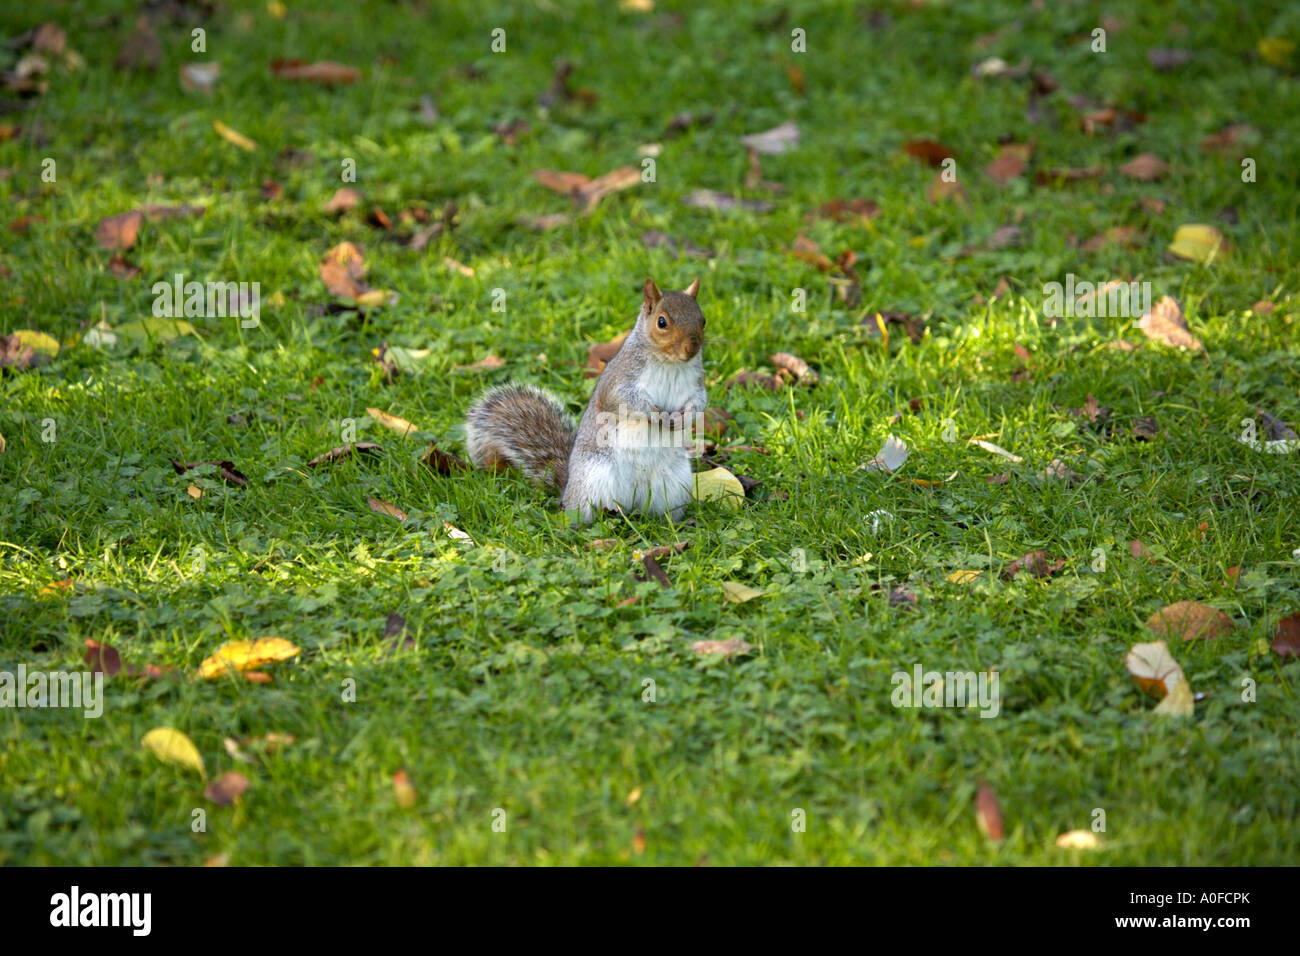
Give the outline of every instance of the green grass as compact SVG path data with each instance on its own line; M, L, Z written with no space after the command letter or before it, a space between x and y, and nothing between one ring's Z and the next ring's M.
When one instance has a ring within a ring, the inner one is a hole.
M0 710L0 863L194 864L223 853L231 864L775 863L1278 864L1298 859L1297 669L1266 650L1279 618L1300 608L1300 455L1261 455L1236 439L1255 409L1300 421L1297 75L1260 61L1260 37L1300 37L1300 19L1282 3L1150 3L1090 52L1104 4L880 3L890 23L875 28L850 4L699 5L659 2L654 14L617 13L610 4L293 3L279 20L261 3L231 3L207 26L207 56L190 53L190 23L161 22L162 66L151 76L112 68L135 17L127 4L29 5L0 13L6 35L58 19L86 68L53 68L45 96L6 102L19 135L0 145L7 215L45 218L3 239L0 330L43 329L65 343L52 365L0 379L0 670L78 670L87 638L115 645L129 664L175 667L176 680L111 679L102 719L64 710ZM726 443L765 446L726 463L762 483L739 513L702 505L684 529L639 517L572 530L548 495L514 476L433 476L416 464L428 441L462 454L460 419L477 391L509 377L544 385L580 409L587 347L626 329L645 275L677 288L701 276L710 402L735 415ZM95 349L78 340L101 317L114 327L150 315L153 281L186 279L260 282L261 326L194 318L197 335L139 348ZM1178 599L1210 602L1239 624L1231 636L1170 646L1202 700L1190 720L1161 720L1123 668L1154 611ZM1128 319L1044 319L1044 282L1135 278L1179 299L1205 351L1193 354L1147 341ZM655 181L606 198L591 215L545 233L519 220L572 207L531 179L537 167L596 174L639 162L644 143L662 143ZM915 666L1000 673L1001 714L892 707L891 674ZM222 642L275 634L302 647L267 686L192 676ZM344 239L364 246L371 285L400 293L396 306L333 312L316 265ZM176 726L196 742L212 775L238 768L252 785L237 807L214 807L197 775L140 749L154 726ZM127 257L143 274L119 280L92 236L100 219L144 204L201 203L202 217L146 223ZM364 222L369 208L440 210L457 202L457 229L417 253ZM747 190L740 137L794 118L802 131L798 149L762 161L783 195ZM780 349L799 353L821 373L821 384L773 393L723 387ZM847 310L815 269L787 251L802 232L830 255L856 251L864 301ZM1027 124L1029 80L971 78L970 66L991 55L1050 69L1063 87L1040 104L1055 125ZM899 150L917 136L953 147L969 207L926 202L932 171ZM361 68L360 83L333 89L276 79L266 65L277 57L338 60ZM1208 267L1164 254L1180 223L1215 223L1233 250ZM1242 183L1238 157L1202 152L1200 139L1234 121L1256 128L1257 182ZM1148 115L1131 131L1085 136L1071 92ZM1002 189L981 174L1003 137L1037 144L1028 175ZM305 463L338 443L344 418L389 454L310 470ZM859 323L868 307L929 314L927 337L914 346L895 324L887 343ZM632 580L632 551L684 538L691 548L664 562L673 589ZM883 208L869 227L803 219L831 197L870 197ZM680 200L697 187L772 200L770 213L700 211ZM371 352L382 344L432 349L423 371L386 382ZM1007 822L1000 846L981 835L971 809L978 780L997 790ZM559 58L599 100L538 109ZM235 762L223 739L293 733L293 745L252 765ZM999 578L1005 563L1038 547L1069 561L1053 578ZM224 72L210 97L181 92L176 71L194 60L220 60ZM168 460L232 459L249 486L173 472ZM856 471L892 432L913 452L895 476ZM1087 827L1105 810L1104 850L1089 855L1055 848L1060 831ZM364 205L339 217L322 212L351 157ZM1140 246L1081 253L1077 243L1118 224L1140 228ZM1171 163L1163 181L1135 182L1114 168L1144 150ZM642 246L651 228L714 251L706 262ZM755 649L732 661L698 658L692 642L741 636ZM1100 180L1037 187L1038 169L1106 165ZM1112 409L1113 434L1068 417L1090 392ZM1020 247L958 255L1012 221L1024 230ZM422 431L404 439L368 420L369 405L410 418ZM1182 70L1156 73L1146 59L1150 46L1193 50ZM1071 487L1034 478L1056 457L1090 479ZM383 630L391 611L405 616L414 649L393 652ZM418 793L414 808L400 808L390 780L404 767ZM1025 458L1014 467L964 441L978 434ZM712 122L666 138L671 116L712 112ZM215 135L217 119L260 144L247 154ZM745 605L722 599L728 579L765 590ZM511 148L491 132L513 118L530 124ZM429 126L414 108L422 92L435 96L441 117ZM1127 437L1137 416L1159 421L1154 442ZM491 353L507 361L499 372L455 372ZM368 496L400 506L405 524L369 510ZM917 608L890 607L891 586L915 591ZM792 28L807 29L808 53L790 53ZM792 289L808 289L808 313L790 311ZM472 535L473 547L445 537L444 521ZM507 29L507 52L489 52L493 28ZM963 568L985 572L969 586L946 580ZM42 158L57 160L57 182L40 181ZM1003 276L1011 292L983 305ZM1135 537L1154 560L1129 556Z

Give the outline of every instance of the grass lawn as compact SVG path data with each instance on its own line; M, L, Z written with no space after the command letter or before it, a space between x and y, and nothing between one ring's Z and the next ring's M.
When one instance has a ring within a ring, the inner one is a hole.
M115 647L126 667L106 682L102 718L70 709L0 708L0 864L1199 864L1294 864L1300 850L1296 663L1269 649L1280 620L1300 610L1300 453L1269 454L1242 441L1244 419L1300 423L1299 56L1260 39L1300 39L1300 11L1282 2L747 4L656 3L649 13L605 3L329 3L157 6L155 72L128 3L26 4L0 12L6 37L55 20L80 58L46 50L45 92L3 93L0 190L11 225L0 242L0 335L35 329L62 343L52 362L0 378L0 671L81 671L87 639ZM572 529L550 495L514 475L432 472L419 463L429 444L463 457L462 414L481 389L512 378L546 386L578 412L589 396L588 349L628 329L647 274L669 289L701 277L710 404L732 415L717 462L759 483L739 510L702 502L681 526L635 516ZM1124 665L1154 612L1179 600L1211 605L1236 625L1215 639L1167 641L1197 699L1193 716L1163 717ZM1136 328L1137 317L1053 316L1045 284L1133 280L1177 300L1201 349L1174 347ZM153 284L183 280L259 283L260 322L201 315L163 336ZM894 674L923 671L997 673L998 710L893 706ZM261 683L196 674L222 644L272 635L301 649ZM598 176L648 158L655 174L583 210L533 177L539 168ZM233 806L208 799L201 776L140 746L155 726L188 734L212 778L238 770L250 786ZM325 288L320 260L343 241L360 246L380 307L359 306ZM727 387L783 350L808 360L820 382ZM145 216L130 248L110 251L101 221L135 208L192 205L201 215ZM1212 224L1230 244L1207 263L1166 251L1181 224ZM292 80L269 68L279 58L356 66L350 85ZM752 168L739 137L795 121L799 142ZM903 150L922 138L944 145L963 196L933 196L941 171ZM672 586L637 580L638 550L681 541L690 548L660 560ZM1000 803L1004 837L992 840L976 821L981 781ZM911 451L898 471L860 470L893 434ZM181 68L216 61L222 72L209 93L182 89ZM1105 819L1099 850L1060 849L1056 837ZM1065 564L1045 577L1001 572L1036 549ZM307 464L348 441L382 443L386 454ZM705 188L768 205L705 209L686 200ZM231 461L248 483L229 484L213 465L178 474L172 461ZM816 215L835 198L872 200L868 215ZM696 653L693 643L738 638L751 646L735 656ZM1143 152L1168 163L1153 179L1120 171ZM32 71L28 48L3 47L9 76ZM1189 50L1190 61L1157 70L1151 49ZM380 425L368 407L414 422L409 437ZM1015 154L986 172L1005 144L1033 144L1023 171ZM361 194L355 209L324 209L340 187ZM726 599L724 581L762 591L744 603ZM1248 124L1235 143L1201 143L1232 124ZM250 151L217 134L214 120L255 142Z

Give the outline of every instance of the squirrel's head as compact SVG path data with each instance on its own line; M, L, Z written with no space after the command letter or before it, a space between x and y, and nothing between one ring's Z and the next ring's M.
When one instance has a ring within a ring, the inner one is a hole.
M643 309L650 339L665 357L673 361L688 362L698 354L702 346L705 321L697 301L699 282L698 277L685 290L662 293L652 279L647 278L644 287Z

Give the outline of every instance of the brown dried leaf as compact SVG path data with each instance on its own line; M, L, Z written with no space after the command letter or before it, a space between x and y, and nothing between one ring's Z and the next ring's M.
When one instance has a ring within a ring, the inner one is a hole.
M377 513L388 515L396 519L400 522L407 520L407 515L400 509L388 502L374 497L368 497L367 502L371 510Z
M463 461L455 456L440 450L431 442L425 456L421 458L421 463L436 474L449 475L462 471L468 470L468 465Z
M270 64L271 73L283 79L298 80L327 85L342 85L354 83L361 76L358 69L334 62L325 61L308 63L300 60L275 59Z
M111 250L127 250L135 244L144 216L140 210L135 209L101 220L95 230L95 241L103 248Z
M84 642L87 649L85 653L85 662L93 673L103 672L107 677L112 677L119 673L122 667L122 662L119 652L112 646L90 639L85 639Z
M227 771L217 778L209 782L205 788L204 798L220 806L229 806L237 801L249 789L250 782L245 775L237 771Z
M184 463L174 460L169 460L177 474L182 474L191 469L204 465L212 465L216 467L219 475L225 483L245 487L248 483L247 477L237 470L232 462L226 460L212 461L200 461Z
M818 374L808 366L804 360L790 353L778 352L769 357L772 365L791 374L801 383L816 384L819 379Z
M1024 555L1008 564L1001 573L1004 579L1013 579L1021 570L1027 570L1034 576L1040 578L1048 577L1065 567L1065 560L1055 558L1043 550L1035 550Z
M367 442L360 442L336 447L325 453L316 457L307 463L307 467L314 468L322 464L337 461L351 456L355 453L359 455L374 455L383 454L383 447L379 444Z
M990 839L995 842L1001 842L1004 837L1004 820L1002 810L996 794L988 783L979 781L975 803L975 810L977 822L982 832Z
M1278 623L1275 637L1270 646L1273 651L1285 660L1287 658L1300 658L1300 613L1296 613L1282 619Z
M719 655L730 657L746 653L752 649L752 645L741 638L737 637L726 640L707 640L695 642L691 646L691 650L700 655Z
M938 141L923 139L905 141L902 147L903 151L919 160L932 166L940 166L946 158L955 158L955 151Z
M1202 344L1190 331L1182 310L1176 299L1165 295L1153 305L1150 311L1139 321L1138 325L1147 337L1171 346L1186 348L1196 351L1202 349Z
M1166 637L1182 636L1182 640L1213 639L1230 633L1236 628L1231 618L1217 610L1195 601L1180 601L1165 607L1151 616L1146 623L1151 630Z
M1118 167L1119 172L1129 177L1142 181L1154 181L1165 175L1169 169L1168 164L1152 153L1147 152L1138 155L1128 162Z

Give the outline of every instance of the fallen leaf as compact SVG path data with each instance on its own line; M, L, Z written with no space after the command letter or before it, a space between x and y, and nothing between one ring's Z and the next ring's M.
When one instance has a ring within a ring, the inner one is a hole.
M1155 417L1146 416L1135 419L1132 428L1132 433L1135 438L1142 441L1152 441L1159 435L1160 429Z
M405 769L400 769L393 775L392 782L395 797L398 804L402 809L411 809L415 807L417 802L417 793Z
M1244 139L1253 138L1255 131L1252 127L1246 124L1231 124L1203 138L1200 143L1200 148L1207 152L1231 153L1238 152Z
M730 603L744 603L764 595L762 590L753 588L739 582L731 581L723 581L721 585L726 600Z
M1161 702L1155 707L1153 712L1162 716L1177 717L1191 717L1194 712L1194 698L1188 683L1184 680L1175 684Z
M1047 577L1062 569L1066 562L1062 559L1057 559L1043 550L1035 550L1024 555L1008 564L1002 571L1002 576L1006 579L1013 579L1021 570L1027 570L1035 577L1042 578Z
M1079 248L1084 252L1096 252L1110 245L1115 245L1128 248L1135 248L1141 245L1142 239L1140 231L1137 227L1127 226L1109 227L1105 232L1092 237L1084 242Z
M881 213L882 209L877 203L866 199L849 199L835 198L819 206L808 218L817 217L843 223L853 223L864 226Z
M111 250L127 250L135 244L139 230L144 218L143 213L137 209L132 210L101 220L95 230L95 241L103 248Z
M1036 177L1036 182L1040 185L1045 185L1057 182L1074 182L1089 179L1097 178L1104 174L1105 170L1104 166L1092 166L1090 167L1068 168L1055 168L1039 171Z
M224 482L241 487L248 485L248 478L236 469L233 463L229 461L203 461L183 463L175 460L169 460L177 474L182 474L194 468L204 465L213 465Z
M1275 636L1270 646L1273 651L1285 660L1287 658L1300 658L1300 613L1294 613L1282 619L1278 623Z
M816 372L810 368L804 360L790 353L781 352L770 355L770 361L774 366L791 374L801 383L816 384L819 378Z
M229 806L237 802L242 795L246 792L250 784L248 778L243 774L237 771L228 771L206 785L204 792L204 798L220 806Z
M1131 178L1143 181L1154 181L1165 175L1169 169L1168 164L1152 153L1147 152L1138 155L1128 162L1118 167L1119 172Z
M1236 628L1231 618L1217 610L1195 601L1180 601L1165 607L1151 616L1146 623L1151 630L1166 637L1181 636L1184 641L1196 639L1213 639L1230 633Z
M495 370L505 366L505 360L493 354L490 354L482 359L474 363L467 365L458 365L454 367L456 371L477 373Z
M968 584L979 578L982 572L975 570L959 570L951 573L946 576L946 580L955 584Z
M1269 64L1276 67L1282 68L1287 66L1296 48L1296 44L1291 39L1275 37L1263 37L1258 42L1257 47L1262 59Z
M902 146L903 151L919 160L932 166L940 166L946 158L955 158L955 152L943 144L933 140L919 139L906 141Z
M206 774L202 757L190 738L181 731L168 727L157 727L146 733L141 741L142 746L163 761L177 763L195 770L206 780Z
M1025 144L1008 144L1001 147L995 159L986 166L984 171L986 175L999 185L1005 185L1014 179L1022 175L1032 154L1032 146Z
M237 147L246 151L253 151L257 150L257 144L252 140L218 120L213 120L213 127L219 136Z
M462 471L468 470L468 465L456 456L439 449L431 442L425 455L420 459L422 464L436 474L443 475L449 475Z
M360 76L360 71L355 68L333 62L325 61L308 63L298 60L275 59L270 64L271 73L283 79L307 81L325 85L340 85L354 83Z
M982 832L990 839L995 842L1001 842L1004 837L1004 820L1002 810L997 797L991 786L983 781L979 781L975 803L975 810L977 822Z
M1014 454L996 445L981 439L971 439L967 444L973 444L989 452L999 456L1013 463L1020 463L1024 461L1022 457Z
M58 354L59 345L56 339L44 333L22 329L8 336L0 336L0 369L7 368L22 370L33 368L48 364Z
M741 142L748 148L757 153L771 155L783 154L796 147L799 141L799 130L795 121L788 121L772 129L742 137Z
M691 646L691 650L700 655L719 655L730 657L749 652L753 647L742 638L736 637L725 640L707 640L695 642Z
M1069 486L1074 486L1083 481L1083 476L1074 470L1067 464L1058 459L1054 458L1044 470L1036 476L1042 481L1058 480Z
M119 652L112 646L88 638L83 641L87 649L85 653L85 663L91 669L92 673L103 673L108 677L112 677L119 673L122 667L122 663Z
M1088 830L1072 830L1059 835L1055 845L1060 849L1091 850L1100 849L1100 842L1094 833Z
M1166 696L1176 684L1185 682L1185 677L1181 668L1170 653L1165 640L1133 644L1125 657L1125 667L1142 690L1158 698Z
M255 639L230 642L221 646L215 653L204 660L200 666L198 673L201 678L211 679L224 676L231 673L256 670L265 665L289 659L299 654L301 650L288 640L277 637L265 637Z
M965 191L961 183L955 179L944 179L944 173L940 171L928 185L926 191L927 201L934 205L946 200L952 200L963 205L967 200Z
M899 470L907 460L911 452L903 441L890 434L874 458L860 466L858 470L879 471L891 474Z
M1151 556L1150 552L1144 544L1139 540L1136 539L1129 542L1129 549L1132 556L1137 559L1150 558Z
M329 213L342 212L355 208L361 200L361 195L357 190L345 187L337 189L323 207L324 211Z
M743 486L737 477L730 470L719 466L707 471L699 472L694 475L694 498L697 502L716 501L733 510L739 509L743 503L745 495Z
M193 499L199 499L202 495L202 490L193 484L189 484L186 489L187 494Z
M697 208L720 210L728 210L740 208L755 212L763 212L770 211L773 207L771 203L763 200L739 199L731 195L714 190L706 189L694 189L681 200L685 205Z
M779 391L783 384L780 378L749 371L741 371L734 376L725 383L725 388L740 387L759 387L771 391Z
M1170 296L1166 295L1161 297L1139 321L1138 326L1147 337L1173 347L1187 348L1193 351L1199 351L1203 345L1190 331L1182 310L1177 300Z
M382 514L386 514L397 519L400 523L406 521L408 516L398 508L390 503L378 498L368 497L367 501L371 510Z
M1226 238L1213 226L1201 224L1187 224L1177 227L1173 240L1168 247L1168 251L1175 256L1207 265L1224 256L1230 251L1230 246Z
M182 65L180 69L180 78L182 87L186 92L211 93L220 75L221 65L218 61L205 63L191 63Z
M383 447L379 444L367 442L359 442L336 447L325 453L316 457L307 463L307 467L314 468L324 463L337 461L349 457L355 454L377 455L385 453Z
M417 426L406 420L390 413L374 407L368 407L366 410L368 415L379 424L384 427L397 432L404 437L412 432L417 430Z

